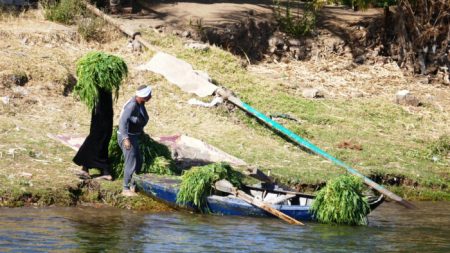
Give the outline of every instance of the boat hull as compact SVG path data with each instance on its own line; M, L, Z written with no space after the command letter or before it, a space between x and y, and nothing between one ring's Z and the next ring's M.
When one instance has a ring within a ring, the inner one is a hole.
M138 187L141 191L149 196L172 206L186 208L191 210L209 212L213 214L220 215L252 216L255 217L276 217L271 214L236 197L232 195L226 196L211 195L206 198L208 210L201 210L190 203L183 205L177 204L176 199L181 181L180 177L170 176L166 176L151 174L142 174L133 177ZM285 214L298 220L305 221L314 220L313 216L309 211L315 197L300 193L289 201L284 201L280 204L272 204L271 206ZM380 196L377 200L370 202L371 210L373 210L384 201L384 197ZM256 197L264 192L261 191L250 190L251 194ZM272 203L276 203L276 198L281 194L273 194ZM266 198L264 201L267 201L268 194L264 193Z
M273 215L255 206L251 205L244 201L240 199L230 196L225 197L212 195L214 196L208 196L207 200L208 206L211 212L215 214L225 215L251 216L256 217L274 217ZM272 207L295 219L304 221L307 220L312 220L313 218L309 211L310 206L288 205L272 205Z
M139 189L146 194L171 206L187 208L193 210L198 210L198 208L189 203L186 205L181 205L176 202L176 198L181 181L175 177L170 177L148 174L135 176L135 180ZM220 215L252 216L257 217L273 217L273 215L261 209L231 195L229 196L223 196L213 195L207 197L208 211L213 214ZM308 201L305 199L303 205L272 205L272 207L296 219L303 220L313 220L313 216L309 213L310 203L312 203L312 199Z

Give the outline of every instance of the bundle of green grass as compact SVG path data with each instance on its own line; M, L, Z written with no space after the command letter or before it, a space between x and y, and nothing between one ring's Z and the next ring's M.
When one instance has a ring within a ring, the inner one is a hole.
M128 69L126 63L119 57L101 52L95 51L88 53L78 60L76 67L76 71L78 79L75 87L74 88L74 94L80 98L88 107L89 109L93 108L98 100L99 89L103 89L107 91L114 92L114 98L117 99L120 86L122 81L128 75Z
M192 203L202 211L208 211L208 208L206 204L206 197L212 193L212 185L217 181L225 179L232 183L234 186L239 188L242 184L241 175L238 171L233 170L231 166L225 163L215 163L204 166L195 167L183 172L182 179L179 191L177 195L177 203L184 205L188 203Z
M171 152L166 146L155 141L147 134L143 134L139 141L139 148L141 152L143 163L141 173L152 173L164 175L175 175L179 173L171 156ZM122 178L124 173L124 158L117 139L117 133L118 127L116 126L113 131L108 150L111 167L111 173L114 178Z
M319 222L337 224L360 225L367 225L367 221L366 217L369 213L370 209L367 198L362 195L362 191L364 186L362 180L354 176L344 175L337 178L330 180L325 187L320 190L315 199L311 208L311 211Z

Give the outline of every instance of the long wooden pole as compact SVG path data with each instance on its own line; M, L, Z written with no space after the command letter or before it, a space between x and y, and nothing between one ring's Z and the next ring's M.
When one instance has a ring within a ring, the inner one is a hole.
M257 199L233 186L229 181L223 179L215 183L215 188L220 191L229 193L234 195L238 198L241 199L250 204L260 208L287 222L290 224L299 225L304 225L303 223L297 220L290 216L289 216L274 208L268 203Z
M359 177L363 179L364 183L369 186L388 197L394 200L400 204L408 208L414 208L415 206L411 203L407 201L368 178L353 168L319 148L313 144L297 135L277 122L274 121L262 113L256 110L249 105L243 102L238 98L229 94L227 91L217 90L219 95L223 94L223 97L232 103L259 119L272 128L281 133L288 138L296 143L321 156L344 168L350 173Z

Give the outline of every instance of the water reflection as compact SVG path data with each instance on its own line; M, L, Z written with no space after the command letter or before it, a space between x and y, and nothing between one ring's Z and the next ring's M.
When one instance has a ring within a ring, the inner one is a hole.
M450 252L450 202L439 203L417 203L419 210L407 210L395 204L384 204L369 217L370 223L369 227L333 226L314 223L309 223L304 227L288 225L276 219L199 215L184 213L173 213L151 214L114 209L72 208L24 209L0 209L0 252L179 252L350 252Z
M142 244L133 241L133 234L144 224L145 216L130 211L106 208L47 208L43 209L27 208L19 208L15 209L0 209L0 252L6 252L13 249L20 249L21 252L112 252L121 249L125 251L132 249L142 252Z
M134 240L134 235L139 228L143 227L144 223L144 215L135 213L131 211L99 208L100 209L85 209L79 210L69 210L69 214L65 208L64 212L58 212L58 215L65 216L69 221L75 232L75 240L78 245L80 250L84 252L110 252L118 250L128 251L132 249L142 253L142 246L139 242Z

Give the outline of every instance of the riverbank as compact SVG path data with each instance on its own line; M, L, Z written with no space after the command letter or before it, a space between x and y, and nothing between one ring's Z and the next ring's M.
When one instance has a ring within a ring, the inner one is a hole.
M65 26L44 20L41 10L33 10L15 15L3 14L0 23L1 42L0 103L0 206L45 205L70 205L90 203L141 209L160 210L157 204L144 196L134 201L119 197L120 181L87 183L79 180L74 174L80 169L70 161L76 152L47 137L48 133L55 134L85 135L89 132L90 113L82 103L73 98L71 91L75 81L75 62L83 55L92 50L100 50L120 56L128 63L130 73L114 106L116 123L122 105L140 84L152 83L154 89L154 99L147 107L152 120L145 132L153 136L169 135L177 133L186 134L205 141L265 171L271 170L271 174L281 181L299 189L313 190L344 171L319 157L309 154L275 134L238 109L223 105L213 108L193 107L186 102L194 96L184 93L162 77L148 72L138 72L135 67L149 60L155 52L134 52L127 46L128 40L111 27L106 27L105 42L85 42L74 26ZM354 65L347 56L328 55L309 61L283 63L275 62L250 65L244 60L214 46L207 51L199 51L185 48L186 40L172 34L159 33L153 29L142 29L143 37L163 50L189 62L196 69L205 71L219 84L232 90L243 100L266 114L287 114L296 119L276 118L279 122L333 155L346 162L408 200L450 200L449 155L439 153L450 133L449 99L450 95L449 87L424 83L416 77L405 74L393 63ZM395 91L409 88L422 102L421 106L398 105L394 101ZM324 94L323 99L303 98L305 88L320 88Z

